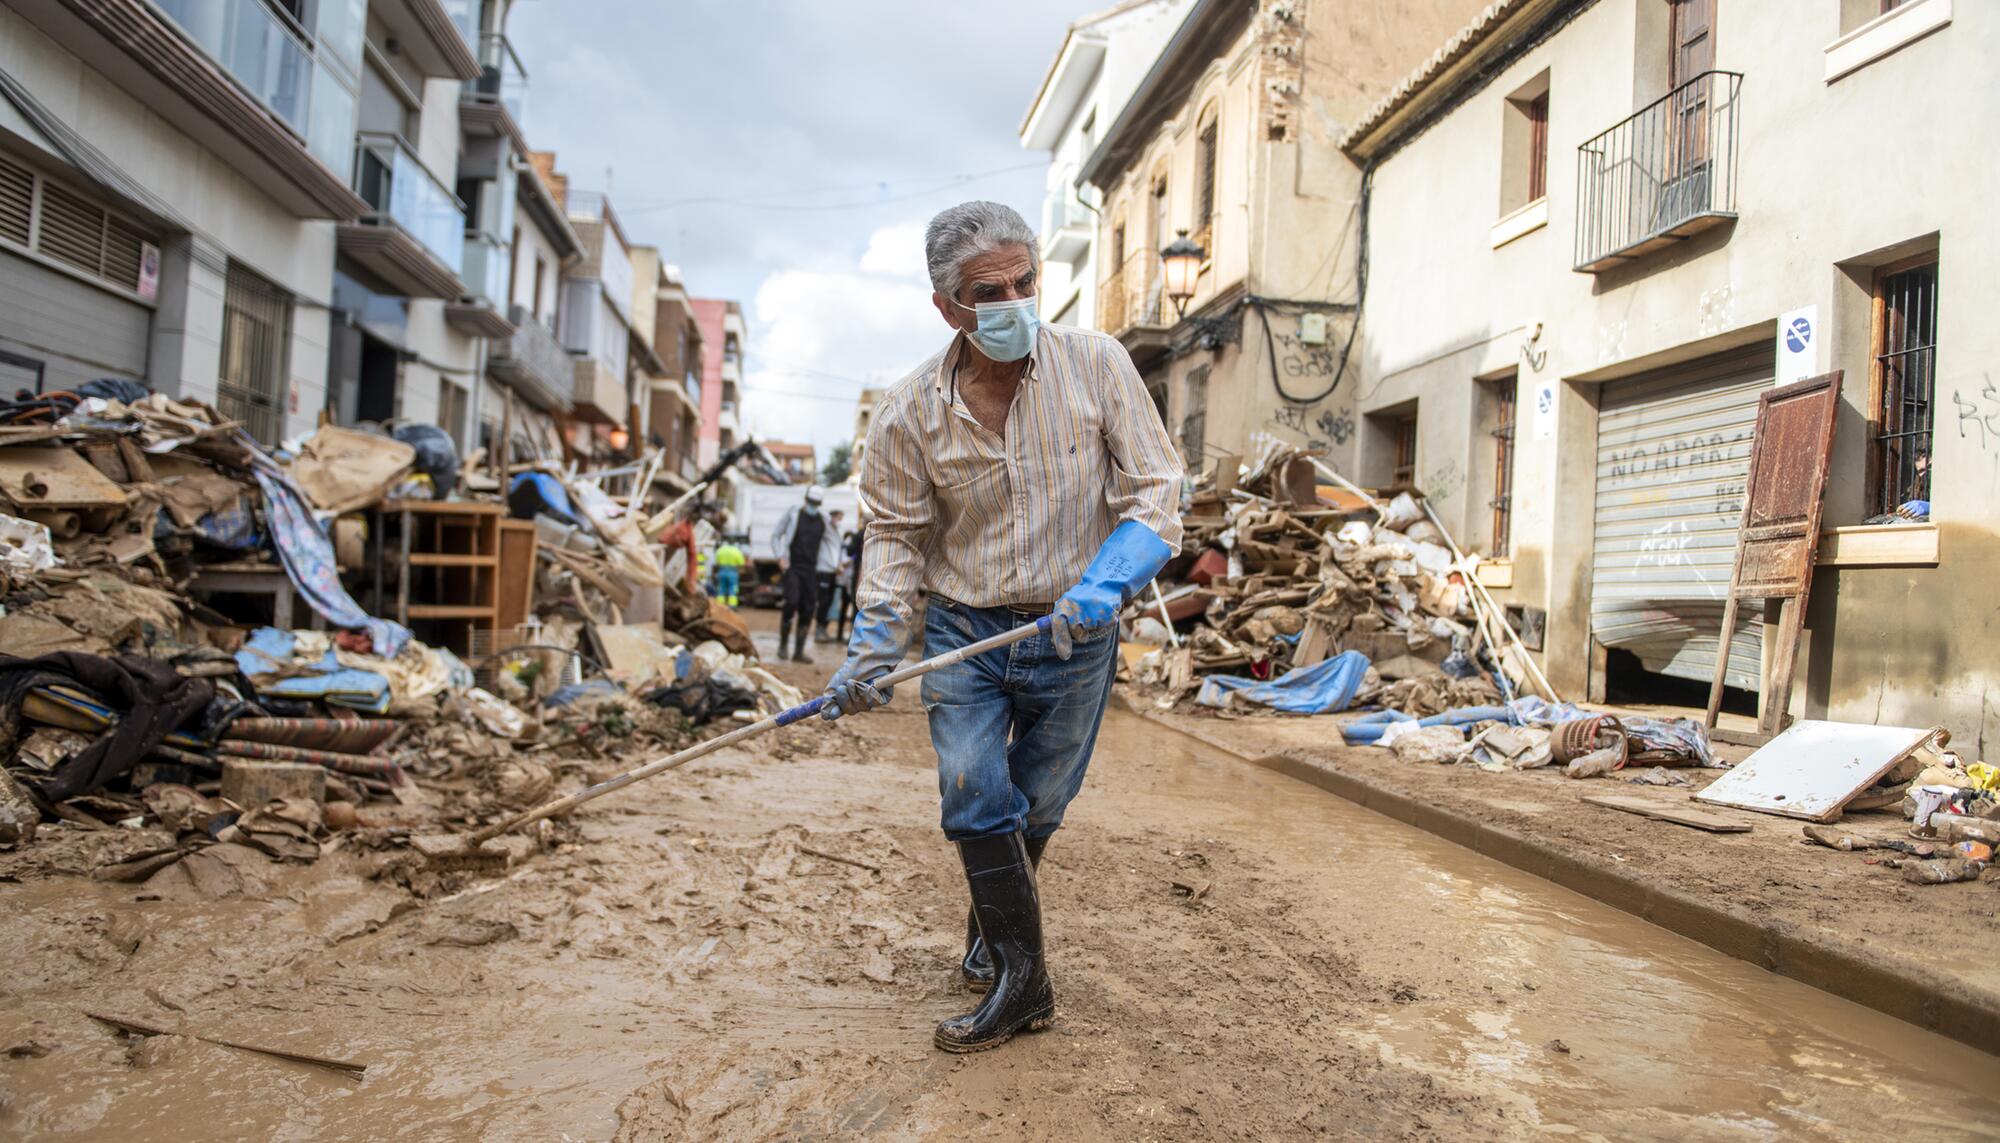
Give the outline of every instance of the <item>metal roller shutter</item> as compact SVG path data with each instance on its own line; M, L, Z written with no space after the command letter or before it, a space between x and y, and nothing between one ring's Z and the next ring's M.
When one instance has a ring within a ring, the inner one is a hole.
M1663 373L1607 385L1600 402L1591 605L1592 634L1601 644L1634 652L1648 671L1707 682L1712 678L1722 610L1731 576L1759 395L1775 381L1771 348L1759 346ZM1747 617L1731 642L1728 685L1756 691L1761 677L1761 621Z

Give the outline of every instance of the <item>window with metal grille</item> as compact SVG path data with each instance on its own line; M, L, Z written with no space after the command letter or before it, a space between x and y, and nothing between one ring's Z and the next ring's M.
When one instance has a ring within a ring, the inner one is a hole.
M1417 417L1413 414L1398 418L1393 425L1395 449L1390 484L1394 486L1414 486L1417 445Z
M1189 471L1199 471L1203 468L1209 367L1204 364L1190 371L1185 384L1185 403L1181 434L1184 459Z
M1874 302L1874 350L1872 386L1875 434L1871 451L1871 507L1874 514L1891 512L1909 500L1930 500L1936 357L1937 262L1932 254L1928 262L1890 266L1878 273Z
M1510 553L1512 507L1511 498L1515 445L1517 378L1511 376L1489 383L1493 399L1494 427L1489 431L1495 442L1493 482L1495 493L1490 502L1492 514L1491 556L1507 557Z
M220 375L218 379L216 409L226 418L243 422L245 431L261 442L274 445L282 432L282 401L287 376L291 298L285 291L233 261L227 269L223 315Z

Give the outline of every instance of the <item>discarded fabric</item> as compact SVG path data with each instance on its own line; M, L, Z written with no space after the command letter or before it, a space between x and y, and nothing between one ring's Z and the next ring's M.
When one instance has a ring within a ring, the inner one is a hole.
M1324 714L1347 710L1368 668L1368 660L1358 652L1346 651L1334 657L1308 667L1296 668L1268 682L1235 676L1213 675L1204 678L1196 702L1209 707L1226 707L1233 701L1299 714Z

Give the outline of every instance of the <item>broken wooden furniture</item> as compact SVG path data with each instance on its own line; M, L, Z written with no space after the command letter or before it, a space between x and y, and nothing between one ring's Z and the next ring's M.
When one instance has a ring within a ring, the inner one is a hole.
M1783 729L1795 674L1797 652L1819 539L1823 496L1829 468L1842 376L1838 370L1766 392L1760 397L1735 563L1726 599L1705 723L1714 738L1759 746ZM1747 739L1715 729L1740 600L1780 601L1776 645L1766 653L1758 734Z
M499 626L503 505L495 503L396 499L382 502L373 512L373 580L375 613L388 615L404 625L420 624L426 627L425 640L463 655L471 653L471 632ZM394 575L393 592L386 580Z
M199 566L187 589L191 596L204 600L215 594L268 595L272 601L272 626L282 630L292 630L295 613L296 588L282 565L254 560L240 560ZM316 611L307 608L309 622L314 629L323 627L323 621Z

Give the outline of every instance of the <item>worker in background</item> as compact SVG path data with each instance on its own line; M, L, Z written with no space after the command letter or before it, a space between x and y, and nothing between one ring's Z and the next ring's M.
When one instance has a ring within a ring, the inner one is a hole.
M820 600L815 627L814 643L821 644L835 641L826 628L839 613L843 591L840 570L844 557L846 533L843 529L844 511L835 508L828 514L834 543L830 562L823 559L819 565L818 584Z
M869 508L856 622L846 661L829 680L827 718L888 702L890 692L872 682L893 669L913 643L932 658L1049 616L1050 631L926 674L920 690L937 756L943 830L959 851L972 902L962 974L969 987L987 994L974 1011L938 1024L933 1043L949 1052L981 1051L1053 1020L1054 996L1044 952L1036 867L1082 781L1115 675L1118 610L1150 582L1179 544L1180 459L1130 358L1118 341L1101 333L1038 323L1039 254L1036 233L1010 207L971 201L933 218L924 237L934 305L954 333L948 346L887 392L878 408L861 464L860 495ZM923 592L929 595L919 643L914 625Z
M849 532L843 542L843 557L839 577L843 587L840 607L837 618L836 641L843 644L847 641L849 626L855 611L865 524L865 514L855 528Z
M805 647L817 610L819 569L838 566L838 537L821 509L826 491L814 484L806 489L803 503L785 511L773 535L773 552L781 569L783 596L778 653L783 658L788 641L792 644L791 660L800 663L811 663ZM796 637L793 641L794 620L796 619Z
M724 537L715 549L714 596L730 608L738 608L741 571L747 561L745 552L731 540Z

